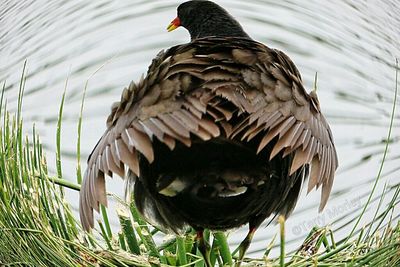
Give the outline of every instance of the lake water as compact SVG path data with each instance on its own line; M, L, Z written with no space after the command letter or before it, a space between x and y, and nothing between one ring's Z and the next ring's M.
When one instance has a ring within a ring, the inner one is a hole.
M395 58L400 56L400 1L388 0L288 1L264 1L260 0L238 1L217 1L239 20L247 32L255 39L287 53L294 61L302 74L306 87L312 89L315 73L318 72L318 93L323 111L331 126L338 152L340 164L330 200L323 213L317 214L320 192L303 193L293 214L286 222L288 249L297 249L313 225L331 224L337 240L346 236L365 203L379 169L390 119L395 87ZM88 84L84 113L82 141L82 165L105 128L105 121L112 103L119 100L122 89L132 81L138 80L158 51L189 40L189 34L182 28L167 34L166 27L176 15L176 8L181 1L104 1L74 0L68 1L28 0L24 1L2 0L0 4L0 82L6 81L6 94L9 110L16 111L18 85L24 63L27 59L27 77L23 108L25 131L29 133L34 122L45 146L50 170L55 170L55 129L61 97L66 86L66 98L62 134L62 156L64 177L75 182L77 127L81 99L86 80ZM381 196L384 183L387 183L388 193L383 203L383 208L394 192L393 186L400 183L400 130L399 111L397 111L388 157L384 167L382 179L374 196ZM251 256L260 255L277 231L275 224L259 229L250 248ZM122 179L109 179L108 191L123 195ZM247 227L232 231L230 240L234 246L244 237ZM371 219L379 202L374 201L361 223L366 223ZM68 192L68 200L76 208L78 194L74 192ZM398 219L400 211L397 206L393 216Z

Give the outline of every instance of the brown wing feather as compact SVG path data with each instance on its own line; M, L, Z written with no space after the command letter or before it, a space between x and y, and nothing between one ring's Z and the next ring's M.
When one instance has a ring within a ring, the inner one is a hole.
M293 152L295 155L290 171L290 175L306 164L310 164L312 168L309 181L308 190L317 187L321 184L323 188L321 199L320 209L324 208L330 192L335 171L338 165L337 157L330 128L322 114L320 112L318 100L315 94L308 95L305 91L302 85L300 75L296 68L289 58L281 52L275 50L277 59L272 65L264 64L263 70L269 78L271 73L276 79L275 84L271 83L271 79L268 79L267 83L263 83L263 90L270 93L274 91L274 96L268 96L275 102L266 104L264 115L261 115L258 120L258 124L263 123L268 129L260 143L259 151L265 147L277 136L277 141L270 155L271 159L281 151L285 151L285 156ZM290 119L294 119L296 121L291 123ZM272 105L276 111L271 110ZM256 84L249 84L256 87ZM267 116L272 113L273 115Z
M294 154L290 175L306 164L313 165L308 186L309 190L322 184L321 209L326 204L332 185L334 174L338 164L335 148L329 126L320 112L318 101L315 95L308 95L303 86L299 72L290 59L283 53L248 39L232 38L228 40L219 38L198 39L190 44L174 47L166 52L161 52L153 61L146 76L138 83L132 83L123 92L120 102L113 105L111 114L107 121L107 130L94 149L88 161L88 165L81 191L80 206L81 221L85 229L93 228L93 208L98 209L99 203L107 205L104 173L124 176L124 164L136 175L140 175L139 160L139 153L151 163L154 159L153 142L155 137L173 151L177 141L189 147L194 139L206 140L221 136L245 142L262 135L258 153L274 140L277 140L270 155L271 159L283 150L284 155Z

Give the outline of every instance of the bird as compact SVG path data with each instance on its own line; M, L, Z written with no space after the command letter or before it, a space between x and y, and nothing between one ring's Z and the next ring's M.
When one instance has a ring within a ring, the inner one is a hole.
M197 231L199 248L209 266L209 248L203 237L203 231L207 229L223 231L249 224L249 232L240 245L239 262L243 259L255 232L266 219L281 214L287 218L294 209L303 185L308 180L308 191L322 187L319 210L323 209L329 198L338 164L338 159L331 130L327 121L321 112L320 103L315 91L307 92L298 69L293 62L284 52L267 46L251 38L236 19L231 16L224 8L211 1L194 0L181 3L177 9L177 16L166 29L172 31L180 27L184 28L190 33L190 41L159 52L140 81L131 83L122 93L121 100L112 106L105 131L89 157L80 192L79 208L80 218L83 228L88 231L94 227L93 210L99 211L99 205L107 205L105 177L115 174L132 181L130 188L137 208L150 224L166 232L180 234L190 227Z

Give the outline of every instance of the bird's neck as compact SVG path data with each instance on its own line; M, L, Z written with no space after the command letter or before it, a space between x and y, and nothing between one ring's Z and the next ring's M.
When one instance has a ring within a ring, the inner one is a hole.
M196 39L201 38L212 36L223 37L239 37L250 38L248 34L244 31L242 27L237 21L232 18L228 20L229 19L219 18L218 17L211 20L211 19L206 20L194 29L189 30L191 37L192 41Z

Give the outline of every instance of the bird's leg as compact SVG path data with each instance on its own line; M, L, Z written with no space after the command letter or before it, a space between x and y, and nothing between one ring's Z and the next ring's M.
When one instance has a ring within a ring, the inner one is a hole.
M258 227L259 226L255 226L250 223L249 224L249 231L244 240L243 240L239 246L239 257L236 262L235 266L238 267L240 267L240 265L249 246L253 238L254 234Z
M210 253L211 249L210 246L205 239L203 234L204 230L205 229L196 229L197 233L196 240L197 238L198 248L199 250L203 256L204 260L205 263L207 267L211 267Z

